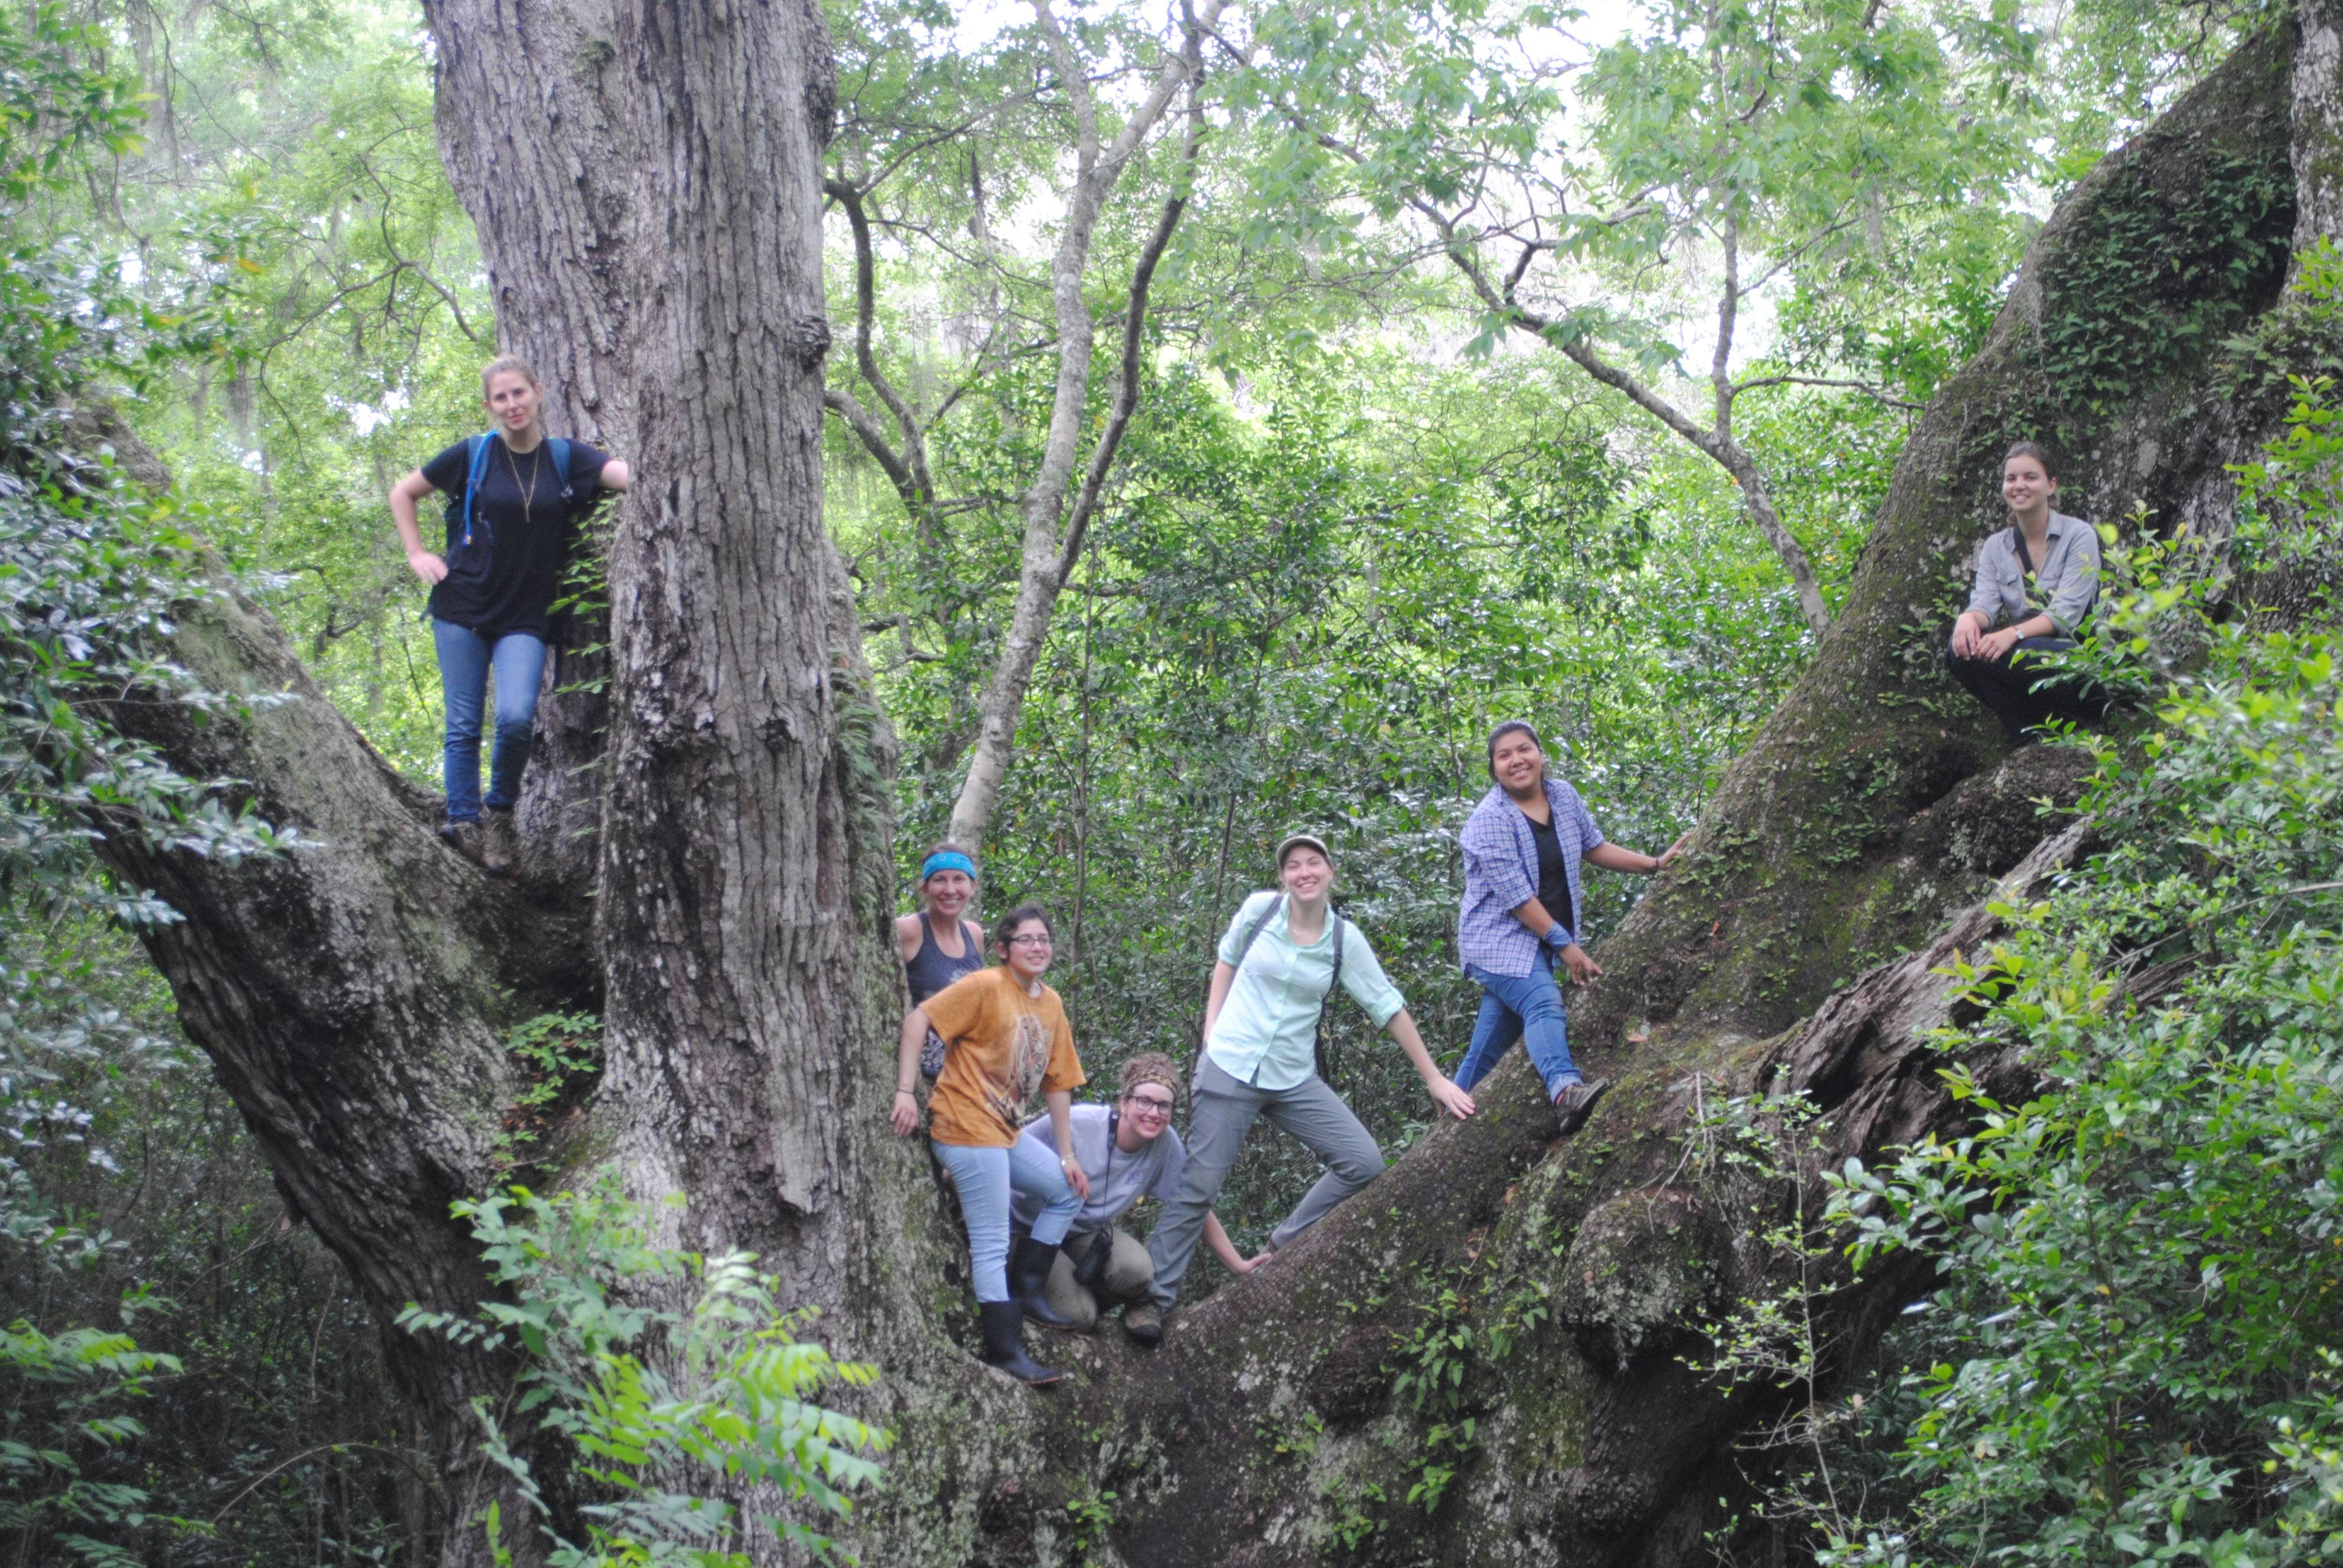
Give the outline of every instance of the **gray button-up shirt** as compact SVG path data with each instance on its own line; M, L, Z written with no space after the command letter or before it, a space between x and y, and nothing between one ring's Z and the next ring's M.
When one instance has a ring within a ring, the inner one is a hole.
M2011 528L2006 526L1989 536L1978 548L1974 588L1967 608L1984 617L1988 628L2016 624L2037 614L2048 614L2059 635L2071 637L2090 610L2097 597L2101 562L2100 545L2096 530L2086 521L2053 511L2033 582L2027 582Z

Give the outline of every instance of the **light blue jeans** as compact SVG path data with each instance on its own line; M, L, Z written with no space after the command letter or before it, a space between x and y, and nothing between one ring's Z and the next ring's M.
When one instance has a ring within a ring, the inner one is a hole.
M1008 1302L1007 1261L1011 1235L1011 1190L1041 1198L1045 1205L1031 1228L1034 1241L1050 1245L1061 1243L1082 1202L1067 1180L1057 1156L1021 1138L1009 1148L952 1145L931 1140L931 1148L954 1181L970 1242L972 1284L979 1302Z
M1493 1070L1516 1040L1522 1040L1552 1099L1581 1077L1567 1046L1565 1010L1556 970L1560 954L1543 950L1529 976L1500 976L1475 966L1467 966L1466 974L1483 988L1483 998L1470 1046L1453 1078L1458 1086L1469 1091Z
M442 682L446 723L442 765L448 821L477 821L481 812L479 759L487 685L491 668L495 675L495 739L487 808L502 810L515 806L533 739L533 719L548 651L545 640L530 633L508 633L490 642L474 631L435 618L431 623Z

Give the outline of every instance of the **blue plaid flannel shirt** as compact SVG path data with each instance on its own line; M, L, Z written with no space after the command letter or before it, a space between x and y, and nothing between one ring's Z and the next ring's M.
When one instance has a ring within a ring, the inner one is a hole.
M1459 962L1499 975L1517 977L1534 973L1539 960L1539 940L1511 911L1536 897L1540 869L1530 820L1499 787L1493 787L1476 807L1459 835L1466 874L1458 930ZM1571 909L1547 911L1574 936L1579 929L1580 859L1584 851L1605 842L1579 794L1567 783L1550 778L1544 782L1566 870Z

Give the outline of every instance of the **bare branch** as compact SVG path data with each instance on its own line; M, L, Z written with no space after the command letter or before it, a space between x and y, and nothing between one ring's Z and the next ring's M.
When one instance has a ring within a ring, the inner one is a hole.
M1755 389L1781 385L1808 386L1855 391L1885 406L1906 411L1918 412L1926 406L1892 396L1873 384L1855 379L1813 377L1785 374L1751 378L1734 384L1734 395Z
M1182 216L1203 136L1204 124L1192 75L1187 118L1180 165L1172 174L1172 192L1135 265L1125 313L1121 380L1108 423L1095 445L1085 480L1071 514L1057 568L1061 592L1071 578L1089 524L1117 450L1139 401L1142 367L1143 331L1151 277Z
M920 494L915 477L900 456L892 449L877 420L848 392L840 388L825 387L823 396L824 407L840 415L886 473L908 507L917 509L928 504Z
M927 467L923 431L907 402L900 396L878 367L873 347L875 299L875 267L863 190L843 180L825 179L823 192L840 205L848 216L855 252L856 361L862 377L895 417L902 437L903 449L896 463L908 473L910 486L904 498L916 508L933 501L933 487Z

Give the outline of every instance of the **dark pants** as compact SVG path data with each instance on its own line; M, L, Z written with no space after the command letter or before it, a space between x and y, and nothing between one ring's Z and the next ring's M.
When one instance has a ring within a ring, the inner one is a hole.
M2077 674L2042 670L2038 656L2072 649L2076 643L2064 638L2032 638L2021 639L2011 653L2000 658L1951 657L1952 676L1999 719L2012 743L2025 740L2032 729L2056 718L2080 725L2103 719L2108 705L2096 686Z

